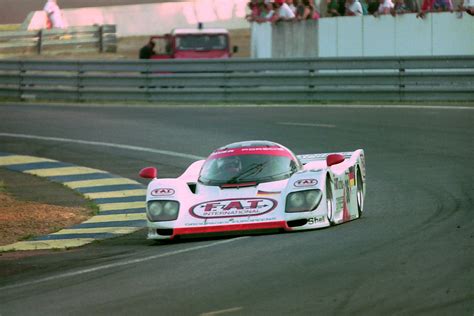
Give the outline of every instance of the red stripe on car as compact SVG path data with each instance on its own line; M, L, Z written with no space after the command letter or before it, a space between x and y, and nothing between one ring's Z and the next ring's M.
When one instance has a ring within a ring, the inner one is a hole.
M203 233L212 233L234 231L262 230L267 229L278 229L282 228L287 230L288 228L285 221L274 221L272 222L258 223L236 224L223 225L213 226L208 226L192 227L178 228L174 229L174 235L198 234Z

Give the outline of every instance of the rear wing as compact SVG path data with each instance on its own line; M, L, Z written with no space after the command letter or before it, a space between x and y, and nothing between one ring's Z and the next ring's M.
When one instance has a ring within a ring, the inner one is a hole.
M310 162L319 161L325 161L327 156L331 154L340 154L344 156L346 160L347 159L351 158L352 156L355 152L337 152L333 153L329 153L309 154L299 155L295 156L300 160L300 162L304 165Z

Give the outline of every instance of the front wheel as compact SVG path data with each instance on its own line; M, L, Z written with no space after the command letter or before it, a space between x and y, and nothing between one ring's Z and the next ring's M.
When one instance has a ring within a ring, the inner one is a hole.
M358 214L359 219L362 216L364 204L364 192L362 176L361 175L360 170L358 170L357 173L357 198Z
M326 180L326 196L327 212L327 216L330 226L331 226L335 225L334 218L334 206L332 190L331 181L329 175Z

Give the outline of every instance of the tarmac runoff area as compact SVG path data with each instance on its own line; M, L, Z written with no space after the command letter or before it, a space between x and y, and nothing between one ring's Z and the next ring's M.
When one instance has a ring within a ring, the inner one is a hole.
M146 222L145 207L146 189L144 185L130 179L119 177L101 170L84 167L45 158L0 152L0 167L10 170L45 178L50 181L60 183L79 193L96 204L99 209L99 213L82 223L48 235L33 238L29 240L17 242L9 245L0 246L0 252L19 250L35 250L62 249L82 246L97 240L116 237L134 232L143 228Z

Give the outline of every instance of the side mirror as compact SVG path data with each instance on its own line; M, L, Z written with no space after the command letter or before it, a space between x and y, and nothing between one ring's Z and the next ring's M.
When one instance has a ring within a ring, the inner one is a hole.
M152 179L157 178L157 176L158 172L156 168L152 167L148 167L143 169L139 172L139 176L143 178Z
M345 159L343 155L339 154L331 154L326 157L326 162L328 167L338 164L344 161Z

